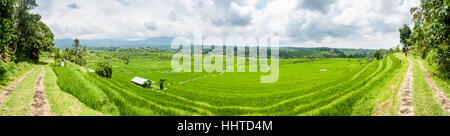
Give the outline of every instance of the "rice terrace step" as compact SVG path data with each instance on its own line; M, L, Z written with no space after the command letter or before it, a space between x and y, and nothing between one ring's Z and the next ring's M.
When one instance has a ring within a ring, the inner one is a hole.
M60 130L44 123L54 124L68 128L74 128L67 125L80 120L83 128L97 128L102 122L115 127L105 127L114 131L137 125L134 121L144 123L132 129L155 133L160 132L169 135L274 135L279 132L290 132L300 134L312 127L322 130L314 132L328 132L323 126L354 128L354 126L373 128L362 123L381 120L383 128L397 128L399 122L410 121L421 125L438 124L429 122L435 120L444 122L450 115L450 59L449 36L450 0L283 0L94 0L1 0L0 8L0 125L46 127L39 130ZM8 120L18 123L20 119L28 121L38 120L38 125L31 123L8 124ZM51 122L64 119L63 123ZM392 119L397 123L384 122ZM92 119L95 123L83 122ZM113 119L113 123L105 122Z

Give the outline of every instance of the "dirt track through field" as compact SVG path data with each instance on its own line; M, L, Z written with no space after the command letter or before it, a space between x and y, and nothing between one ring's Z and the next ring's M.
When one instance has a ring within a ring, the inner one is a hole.
M82 72L86 73L87 71L84 67L80 66L80 68Z
M400 110L398 114L400 116L414 116L414 111L413 98L412 100L413 94L413 67L414 65L412 61L408 58L409 64L410 64L408 68L407 72L404 78L404 80L401 86L400 99L401 100L400 105Z
M83 67L80 67L81 71L85 73L90 72L94 73L96 71L92 69L87 69Z
M441 107L448 112L450 112L450 100L444 92L438 87L437 87L436 83L432 80L432 76L427 72L423 65L421 61L419 61L420 67L425 76L427 83L433 91L434 96L438 102L439 103L443 106Z
M31 73L34 71L35 67L34 67L29 71L27 72L21 77L17 80L15 81L6 88L2 94L0 94L0 107L3 103L9 96L16 87Z
M41 72L37 78L36 80L35 87L35 92L33 96L33 101L31 104L31 115L34 116L49 116L51 115L50 110L50 106L44 92L44 87L45 89L43 82L44 81L45 69L43 65L42 68Z

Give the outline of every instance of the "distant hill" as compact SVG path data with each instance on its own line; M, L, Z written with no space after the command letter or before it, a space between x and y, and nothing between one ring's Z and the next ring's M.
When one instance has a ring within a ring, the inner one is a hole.
M162 48L166 48L170 47L172 39L174 38L166 37L160 37L156 38L149 38L145 40L120 40L112 39L92 40L86 40L80 39L80 41L82 45L86 45L89 47L115 47L128 48L145 47ZM54 40L55 44L55 48L70 48L72 47L73 39L56 39Z

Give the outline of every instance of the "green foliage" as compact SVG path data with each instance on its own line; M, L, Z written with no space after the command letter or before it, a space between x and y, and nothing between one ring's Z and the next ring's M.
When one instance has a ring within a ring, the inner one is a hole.
M302 58L312 59L317 58L362 58L369 57L374 51L375 50L357 49L335 49L322 47L320 48L294 48L288 47L286 48L280 48L279 54L281 58L285 59Z
M3 0L0 3L0 46L1 44L0 53L0 61L8 62L11 61L19 62L20 61L28 61L37 62L41 53L51 51L54 45L53 41L54 35L48 27L44 23L40 21L41 17L40 15L32 13L31 11L38 6L35 0Z
M95 73L101 77L111 78L112 76L112 71L113 73L112 65L108 62L110 61L105 60L104 62L99 62L97 65L97 69L96 67Z
M14 20L13 15L15 11L14 7L16 3L16 0L2 0L2 2L0 2L0 61L6 61L6 62L10 61L11 54L10 49L11 49L14 42L17 37L14 33Z
M378 60L384 59L383 58L384 52L385 51L381 49L374 52L374 57Z
M435 74L446 79L450 79L450 55L449 43L450 39L449 35L450 33L450 26L448 22L450 22L450 15L449 0L423 0L420 7L415 7L410 10L413 15L413 20L415 20L415 26L411 38L409 42L413 47L413 53L423 58L433 58L431 59L426 59L429 63L433 65L439 71Z
M111 102L103 91L95 85L91 81L89 76L85 75L84 74L74 70L72 66L68 65L67 67L53 67L53 71L54 70L58 78L57 83L60 88L64 91L78 98L78 99L89 107L96 110L100 111L104 113L116 113L116 107Z
M27 70L31 69L31 64L30 64L26 62L14 63L16 62L8 62L6 63L0 62L0 86L9 84L11 80L13 80L19 76L22 76Z
M84 58L86 53L87 53L87 48L85 45L81 50L80 47L81 47L80 42L78 39L75 39L73 43L73 49L69 49L67 48L63 51L62 51L59 49L54 50L55 58L55 60L59 60L57 59L63 60L67 60L74 63L82 66L86 65L87 62L86 61Z
M410 46L409 42L408 44L408 39L410 38L411 34L411 30L409 26L405 24L404 24L402 28L399 29L400 35L400 41L403 45L404 47L409 48Z
M123 60L126 65L128 65L130 62L130 56L122 55L118 55L119 57L119 59Z
M8 73L14 72L16 70L17 66L17 64L13 62L8 62L10 63L0 63L0 81L4 81L8 79Z
M144 86L142 87L149 88L151 87L151 83L149 82L145 82L143 85Z

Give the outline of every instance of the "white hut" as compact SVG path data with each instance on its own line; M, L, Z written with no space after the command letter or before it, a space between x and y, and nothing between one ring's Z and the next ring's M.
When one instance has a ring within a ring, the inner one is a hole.
M144 86L145 82L149 82L151 85L152 82L150 80L139 77L136 77L134 78L130 81L138 85L143 86Z

